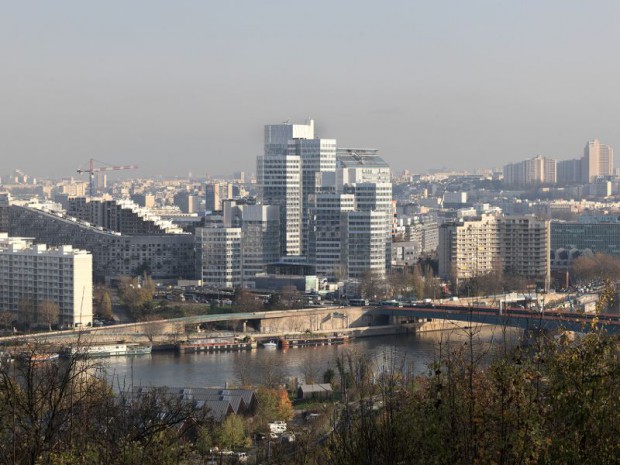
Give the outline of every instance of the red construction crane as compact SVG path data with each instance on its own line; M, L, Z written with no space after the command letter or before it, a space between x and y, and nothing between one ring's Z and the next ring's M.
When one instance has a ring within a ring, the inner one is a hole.
M111 166L111 165L100 167L94 167L94 162L105 164L107 163L90 158L89 169L78 169L77 172L82 173L88 172L90 179L89 190L89 194L92 198L95 192L95 186L94 177L95 173L98 173L104 171L111 171L122 170L137 169L138 167L137 165L133 165Z

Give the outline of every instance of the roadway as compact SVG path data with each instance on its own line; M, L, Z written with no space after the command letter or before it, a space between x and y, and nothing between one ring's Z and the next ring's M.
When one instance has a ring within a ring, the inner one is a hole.
M372 308L372 313L385 316L402 317L421 319L441 319L509 326L532 330L555 330L561 328L572 331L581 332L586 332L603 329L609 333L620 334L620 314L602 314L569 312L550 310L546 310L542 312L517 308L508 308L504 309L489 307L469 307L450 305L440 305L424 304L420 306L383 306Z

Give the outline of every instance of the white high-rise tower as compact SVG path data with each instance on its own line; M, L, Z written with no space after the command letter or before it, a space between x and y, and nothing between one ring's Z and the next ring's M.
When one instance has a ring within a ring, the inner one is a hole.
M335 172L336 162L336 141L332 139L316 139L314 131L314 120L308 120L307 124L293 124L287 123L265 126L264 156L257 157L257 175L261 201L266 204L280 206L282 249L282 255L308 255L309 198L317 192L320 184L320 173Z
M596 139L587 143L584 149L584 156L582 160L582 181L588 183L592 182L599 176L612 176L614 173L613 148L608 145L602 144Z

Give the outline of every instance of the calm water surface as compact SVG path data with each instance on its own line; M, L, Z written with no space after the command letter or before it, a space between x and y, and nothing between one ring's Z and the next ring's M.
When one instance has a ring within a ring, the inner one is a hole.
M142 385L192 387L237 385L243 382L258 384L271 380L297 378L301 381L307 378L314 378L319 383L326 368L336 369L336 359L345 352L363 353L370 357L376 369L397 369L416 374L425 373L429 363L436 359L440 350L455 349L469 341L468 331L454 330L419 334L385 336L357 339L345 345L298 348L279 350L259 348L253 351L181 354L170 352L156 352L150 355L130 357L115 357L103 361L109 378L116 388ZM518 340L520 333L516 330L510 330L506 333L499 327L474 328L474 346L477 351L491 354L505 347L504 340L511 346Z

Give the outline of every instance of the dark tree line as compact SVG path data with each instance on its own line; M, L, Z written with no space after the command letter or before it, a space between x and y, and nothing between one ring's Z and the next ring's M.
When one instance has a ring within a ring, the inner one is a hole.
M166 396L156 389L144 395L135 396L130 388L113 391L99 367L83 356L75 356L53 361L39 361L44 351L42 346L34 346L24 350L14 362L3 360L0 366L0 464L107 464L176 464L178 457L187 456L193 433L197 426L208 424L207 411L196 410L189 404Z
M362 376L364 363L341 367L341 373L357 391L357 395L349 398L336 425L336 433L330 438L323 463L342 465L387 464L574 464L578 463L599 464L619 463L620 452L620 364L617 339L594 332L580 338L564 337L539 341L534 348L519 348L501 353L488 365L481 363L469 340L459 346L446 348L429 368L428 376L410 378L400 366L378 376Z

